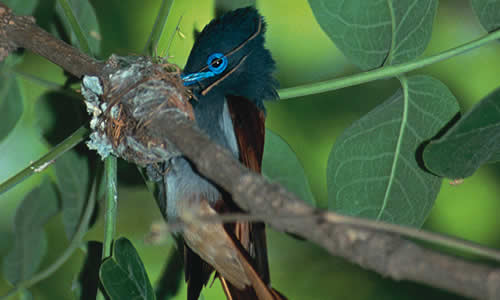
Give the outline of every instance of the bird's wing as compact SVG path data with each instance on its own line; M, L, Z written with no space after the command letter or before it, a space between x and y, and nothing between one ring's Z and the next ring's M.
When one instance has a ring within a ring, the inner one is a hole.
M236 222L234 225L226 224L226 229L230 235L234 234L235 242L241 245L246 250L241 253L246 256L246 262L252 265L247 270L247 274L252 283L253 291L240 291L231 287L229 282L225 288L226 294L230 294L232 299L253 299L248 296L255 292L259 299L285 299L285 297L270 287L270 279L267 252L267 247L264 223L258 222ZM262 158L263 158L265 134L265 115L263 111L259 109L250 101L242 97L232 96L226 96L229 112L231 117L239 151L239 160L251 170L261 174ZM232 197L225 197L224 200L234 207L238 207L232 201ZM235 211L240 210L236 208Z
M261 174L261 168L264 148L265 132L265 117L264 112L260 110L250 101L242 97L228 96L226 98L239 150L239 160L247 167L251 170ZM255 261L257 271L265 282L270 283L269 270L267 256L267 249L265 231L265 227L263 223L256 223L240 222L235 225L234 233L244 247Z
M187 245L186 249L186 279L188 283L188 299L197 299L203 285L207 284L212 267L216 269L228 299L237 300L248 300L252 299L267 300L287 299L270 287L265 228L264 223L254 222L239 222L222 225L218 223L199 224L195 223L186 224L183 230L183 235ZM226 98L235 133L240 155L239 160L251 170L260 173L263 154L265 129L264 125L265 115L252 103L244 98L231 96ZM241 212L228 193L221 191L221 197L215 207L211 207L206 199L198 199L186 210L195 215L214 215L221 213ZM190 201L185 202L188 206Z

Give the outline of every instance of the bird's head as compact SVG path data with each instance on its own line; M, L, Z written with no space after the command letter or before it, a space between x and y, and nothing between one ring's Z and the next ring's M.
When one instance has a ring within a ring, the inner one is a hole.
M271 76L276 66L270 53L264 46L264 36L266 25L262 17L255 8L248 7L229 12L219 18L212 21L205 27L196 40L184 69L182 77L185 85L191 87L193 92L199 101L203 101L203 97L210 94L223 96L230 95L245 97L255 103L259 108L263 109L263 100L277 99L276 87L278 82Z

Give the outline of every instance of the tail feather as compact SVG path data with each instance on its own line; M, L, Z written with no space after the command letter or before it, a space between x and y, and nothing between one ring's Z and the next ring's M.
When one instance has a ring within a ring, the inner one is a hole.
M251 262L252 261L247 252L241 249L241 245L238 241L233 239L234 247L244 251L238 251L239 259L242 265L246 275L251 284L244 289L239 289L226 280L221 275L220 278L224 291L228 300L252 300L256 299L261 300L284 300L287 298L275 290L263 280Z
M207 283L213 270L214 269L204 261L195 253L187 246L184 246L184 255L185 275L185 279L188 285L187 293L188 291L187 300L198 300L200 294L202 289Z
M227 300L256 300L254 299L262 300L286 300L287 298L280 293L274 289L270 287L266 287L265 290L260 290L258 293L257 290L252 287L248 287L243 290L238 289L232 285L223 278L220 278L223 289L226 296Z

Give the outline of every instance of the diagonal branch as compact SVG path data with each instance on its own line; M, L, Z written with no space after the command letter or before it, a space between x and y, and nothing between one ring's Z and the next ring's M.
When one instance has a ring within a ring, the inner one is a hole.
M339 256L370 270L397 280L408 280L447 290L465 296L481 299L500 299L500 269L465 260L428 249L394 235L362 225L346 224L345 220L357 219L318 210L309 206L278 184L268 182L261 176L248 170L232 157L227 150L214 143L207 137L199 132L192 122L180 118L164 116L153 121L151 127L157 129L157 135L164 137L177 146L180 151L194 163L198 171L218 184L233 195L235 202L251 214L257 216L275 229L296 234L321 246L334 256ZM360 224L367 223L360 219Z
M0 62L11 52L19 48L25 48L51 61L76 77L80 78L84 75L98 75L104 64L97 61L64 42L56 38L35 24L35 19L30 16L17 16L13 15L11 9L4 4L0 2Z
M320 211L309 206L277 184L267 182L263 177L248 170L237 161L224 149L211 141L197 129L193 122L176 113L159 115L149 123L150 130L158 137L172 143L191 160L200 172L231 193L238 204L252 215L258 216L275 229L296 234L321 246L333 255L342 257L361 266L397 280L408 280L432 286L470 297L484 299L500 299L500 269L433 251L379 229L375 226L369 226L370 222L341 216L333 213ZM21 17L13 16L8 8L0 2L0 60L10 52L20 47L24 47L47 58L79 78L85 74L100 76L103 65L68 45L54 38L37 26L31 17ZM108 80L101 76L102 81Z

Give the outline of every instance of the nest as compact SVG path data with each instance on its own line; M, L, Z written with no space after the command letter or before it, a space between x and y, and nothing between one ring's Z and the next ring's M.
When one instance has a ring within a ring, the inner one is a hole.
M90 76L84 76L82 84L82 91L88 111L92 116L90 124L92 131L90 139L87 143L90 149L96 149L103 158L111 154L142 166L165 161L170 157L181 154L169 142L154 135L151 126L160 126L151 122L163 114L174 111L179 112L189 119L194 120L193 110L189 100L191 96L188 90L184 86L180 77L180 70L176 65L161 61L155 63L151 58L134 56L122 57L112 55L108 61L100 77Z

